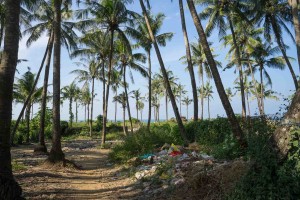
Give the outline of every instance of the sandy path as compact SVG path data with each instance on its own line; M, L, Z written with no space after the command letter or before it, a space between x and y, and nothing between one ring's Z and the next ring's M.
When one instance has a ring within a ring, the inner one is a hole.
M82 167L82 170L68 169L58 170L46 169L41 167L40 163L45 160L46 156L33 156L33 145L14 147L12 150L12 155L13 159L25 165L27 169L25 170L17 171L14 173L17 180L23 189L23 192L26 199L84 199L133 199L139 196L140 190L135 187L134 180L125 175L127 174L121 171L121 167L111 165L107 159L109 151L95 148L98 143L94 141L84 140L83 141L69 142L65 142L63 145L66 158L73 161L78 165Z

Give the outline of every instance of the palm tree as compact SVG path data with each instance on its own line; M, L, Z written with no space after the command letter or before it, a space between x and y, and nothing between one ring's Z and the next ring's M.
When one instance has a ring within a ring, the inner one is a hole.
M144 68L139 62L145 62L146 58L145 58L144 54L138 53L132 54L132 51L130 46L121 41L117 41L116 44L117 44L116 48L121 66L121 70L123 77L123 82L127 103L126 102L127 106L128 115L131 127L131 133L133 133L133 128L131 116L129 101L127 89L126 74L126 69L128 68L130 73L132 82L134 81L132 75L131 70L134 70L140 73L143 77L147 77L147 72Z
M213 98L212 93L213 95L212 85L211 87L210 82L207 82L204 88L204 97L207 98L208 108L208 118L210 121L210 98Z
M186 48L186 55L188 66L188 70L190 75L192 88L193 97L194 107L194 118L193 116L194 121L197 121L198 119L198 104L197 89L193 67L191 53L191 51L188 36L186 28L185 20L185 16L184 11L183 4L182 0L179 0L179 4L181 19L182 28L184 39L185 44Z
M151 58L152 40L148 30L147 25L145 20L141 20L138 24L134 29L128 29L128 34L132 36L133 38L137 40L139 46L140 46L146 51L148 62L148 75L149 79L148 84L149 95L151 98L152 78L152 69ZM174 34L170 32L159 34L161 28L164 20L165 19L165 15L161 13L156 14L158 15L153 15L148 12L148 21L151 28L153 34L156 39L159 46L166 46L166 41L168 41L172 39L173 35ZM151 115L151 111L152 101L150 97L148 100L148 120L147 127L149 131L150 129Z
M79 108L78 102L81 98L81 91L79 87L77 87L75 91L74 97L75 105L75 121L77 124L78 120L78 106Z
M98 24L104 29L106 29L107 33L110 33L110 49L108 62L109 62L108 66L107 83L105 99L105 103L103 115L103 120L102 141L102 145L105 144L107 129L106 131L107 114L109 93L109 89L111 84L111 75L113 66L114 42L116 32L118 33L118 37L129 45L129 42L126 37L123 30L127 28L127 24L132 24L132 17L137 14L128 10L122 0L104 0L99 3L95 1L88 4L88 10L95 18L91 20L85 20L82 24L90 24L86 22L88 21L92 23L92 25ZM83 16L83 13L87 13L84 11L79 15Z
M168 121L168 98L169 96L167 92L167 86L164 80L164 78L162 74L163 73L157 73L159 74L155 74L154 77L156 79L160 82L161 86L162 84L165 90L165 98L166 114L166 121ZM167 70L167 74L169 85L170 85L172 89L173 88L177 87L177 83L175 82L179 79L178 78L174 76L172 71L171 70Z
M181 114L181 109L182 95L186 94L187 92L188 91L184 90L184 85L180 84L178 84L176 88L175 86L175 93L174 91L175 94L178 93L179 100L180 106L180 116Z
M186 97L184 97L182 101L183 104L186 105L187 117L187 121L189 119L188 114L188 107L193 101L191 98L190 100L188 96Z
M268 42L271 42L271 36L273 32L276 42L281 52L291 74L293 79L296 90L298 89L298 84L296 76L292 66L288 57L286 53L286 47L283 40L282 35L283 29L293 38L292 34L288 28L287 24L292 24L292 17L290 9L287 1L271 0L264 0L260 1L255 1L256 5L253 10L257 12L256 19L257 24L260 25L263 23L262 27L265 27L264 31L264 35Z
M159 114L160 102L160 98L162 97L164 89L162 84L161 83L161 82L158 78L157 80L157 76L154 76L154 78L151 87L151 92L152 96L148 97L153 99L151 99L152 105L150 106L153 106L154 110L155 121L159 121Z
M247 118L246 117L246 107L244 90L243 81L243 73L240 48L237 42L236 32L234 28L234 23L238 23L238 21L246 20L246 15L245 17L240 7L245 7L244 2L223 1L222 3L212 0L206 1L208 0L200 0L199 2L208 6L201 12L201 18L206 19L209 17L208 24L206 30L209 35L216 25L219 29L219 36L225 36L227 27L226 20L229 25L230 30L232 37L233 42L236 65L239 73L239 79L241 87L242 112L243 119Z
M91 98L92 96L91 103L91 107L89 124L90 130L90 136L92 136L93 115L93 106L95 93L94 91L95 79L100 79L100 71L99 73L100 63L93 57L89 58L91 59L83 59L82 57L82 60L88 63L87 65L82 62L77 62L77 65L83 65L88 70L83 70L79 69L71 71L71 74L76 74L77 76L76 80L77 79L80 82L86 82L83 84L89 84L90 81L92 84L92 91Z
M245 146L245 142L243 138L243 134L240 126L236 118L230 103L228 99L218 71L217 66L215 62L207 40L206 36L195 7L194 2L193 0L187 0L188 5L193 21L198 33L202 46L210 67L212 75L214 79L216 87L222 103L225 110L233 131L233 133L236 138L239 142L241 146Z
M118 88L120 87L121 83L122 76L121 75L119 71L115 70L114 70L112 74L112 89L114 93L115 91L115 95L113 96L118 96ZM115 124L117 121L117 103L119 102L115 101Z
M65 86L61 89L62 99L65 100L63 99L68 99L69 101L69 120L70 126L71 128L73 123L74 117L74 115L72 109L73 100L75 99L76 94L78 90L78 88L75 82L74 81L69 85Z
M27 72L19 79L17 79L17 83L13 86L15 87L14 96L17 102L25 102L28 97L31 93L32 90L33 92L26 106L26 110L25 114L26 124L27 129L26 132L26 143L29 143L30 124L30 113L32 105L36 99L41 97L42 89L43 88L36 88L35 83L34 85L35 79L35 74L31 73L29 68Z
M138 119L139 103L141 98L141 94L139 89L137 90L133 90L132 92L133 96L130 96L135 99L136 103L136 113L137 119Z
M0 178L5 181L1 181L0 185L1 189L7 187L7 181L4 180L10 180L9 186L14 186L14 190L6 191L2 195L3 198L14 198L16 199L21 197L22 191L20 187L13 178L11 161L10 146L10 132L12 112L13 88L14 77L16 69L18 57L19 29L20 0L5 0L6 6L5 13L6 19L5 24L4 45L3 54L1 58L0 71L0 113L1 117L0 130L0 159L1 163L0 168Z
M92 96L91 98L91 93L89 87L89 85L85 85L82 89L81 93L82 93L81 99L83 106L84 104L85 110L85 116L88 116L87 117L87 122L89 122L89 110L90 112L89 106L91 102ZM86 115L86 111L87 111L87 115Z
M140 121L142 122L143 120L143 116L142 115L145 104L140 100L137 102L137 110L141 111L140 112L140 119L141 117Z
M235 95L232 91L230 87L228 89L227 87L225 91L226 91L227 98L228 96L229 101L232 101L232 99Z
M115 102L117 102L121 104L123 111L123 129L124 135L127 135L127 131L125 123L125 119L126 107L126 101L127 103L125 92L124 92L120 94L119 95L114 97L113 100Z

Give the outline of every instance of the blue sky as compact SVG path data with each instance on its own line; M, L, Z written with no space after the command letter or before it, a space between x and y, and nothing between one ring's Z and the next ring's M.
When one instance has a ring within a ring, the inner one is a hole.
M178 3L177 1L166 0L162 1L152 0L152 7L153 13L163 12L166 16L161 32L173 32L174 36L172 40L168 42L166 47L160 48L163 59L167 68L173 71L174 75L178 77L181 84L185 85L185 89L189 91L188 96L192 98L189 74L185 70L185 65L178 59L185 54L185 49L181 26ZM37 72L45 50L48 39L44 36L30 47L26 48L26 36L20 41L19 54L19 59L28 59L28 62L24 62L18 65L19 74L15 75L18 77L26 71L28 65L33 73ZM267 71L269 72L273 82L273 89L285 97L293 93L294 88L290 73L287 69L282 71L271 69ZM77 59L70 59L66 50L62 48L61 75L61 87L69 84L74 80L75 76L68 73L78 67L74 63ZM228 51L224 48L215 32L209 39L213 43L213 47L218 55L217 59L222 63L223 67L228 63L225 57ZM225 116L225 112L221 103L213 82L212 83L214 90L213 98L210 104L211 117L221 116ZM139 89L144 96L147 92L147 80L134 72L134 76L135 84L130 84L129 91ZM219 71L225 88L229 87L233 87L233 82L237 76L233 69L224 71L220 68ZM95 91L97 94L94 104L95 105L94 116L102 113L102 89L101 85L98 81L95 86ZM185 4L186 21L190 42L196 41L198 37L188 10ZM282 103L282 96L280 101L266 100L265 109L267 114L273 114L277 112ZM296 49L290 38L285 36L285 43L291 47L288 51L289 56L296 58ZM235 113L241 113L240 95L236 95L233 99L232 104ZM111 91L109 100L108 115L108 119L114 119L114 104L111 100L112 93ZM61 118L67 120L69 116L68 113L68 102L66 101L61 108ZM159 72L159 65L154 51L152 51L152 60L153 72ZM165 119L165 108L164 97L161 101L160 119ZM17 117L20 111L21 105L14 104L13 109L13 119ZM258 113L256 100L252 100L250 105L251 107L251 114ZM128 8L140 13L140 8L137 0L135 3L128 6ZM131 110L134 118L136 115L134 100L130 99ZM300 74L296 60L292 62L296 75ZM84 110L80 106L79 113L79 119L84 120ZM147 102L145 102L145 108L143 112L143 118L146 119L148 112L147 107ZM174 116L171 104L169 104L169 118ZM208 117L207 110L207 102L205 102L204 117ZM192 103L189 107L189 117L191 117L193 112ZM118 114L117 118L121 120L121 109L118 105ZM34 113L38 110L39 105L34 105ZM43 75L39 82L39 86L42 86ZM186 112L186 108L183 105L183 116ZM199 77L196 75L197 87L198 85ZM52 72L49 80L52 82ZM195 66L195 74L197 74L197 69ZM290 27L292 32L294 32L293 27ZM205 28L205 21L203 25Z

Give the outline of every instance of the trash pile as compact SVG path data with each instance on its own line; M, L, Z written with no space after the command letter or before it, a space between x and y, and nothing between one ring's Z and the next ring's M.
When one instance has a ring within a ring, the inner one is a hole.
M171 144L164 144L161 148L157 149L155 153L146 154L130 159L127 163L135 167L136 172L133 177L140 182L142 186L144 193L151 195L159 193L164 190L176 187L186 183L185 175L186 171L188 171L192 165L196 165L200 163L207 165L214 162L214 158L206 154L200 153L199 150L191 145L187 148L183 148L182 146Z

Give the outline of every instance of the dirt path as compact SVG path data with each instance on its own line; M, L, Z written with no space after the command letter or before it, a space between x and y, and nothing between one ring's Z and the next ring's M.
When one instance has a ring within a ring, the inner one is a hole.
M63 199L65 200L78 199L133 199L138 198L140 190L135 187L134 180L125 175L126 173L122 172L122 167L114 166L107 160L108 156L109 150L105 150L96 148L98 142L86 140L70 142L63 143L63 149L66 155L66 158L74 162L82 168L82 170L70 169L66 168L62 170L46 169L41 166L41 163L45 160L46 156L37 156L33 154L33 145L14 147L12 150L12 159L18 163L23 163L27 169L15 171L14 174L23 189L23 192L26 199Z

